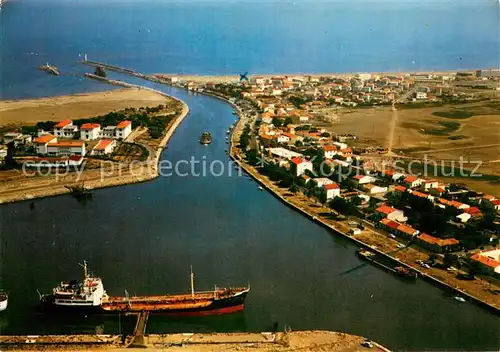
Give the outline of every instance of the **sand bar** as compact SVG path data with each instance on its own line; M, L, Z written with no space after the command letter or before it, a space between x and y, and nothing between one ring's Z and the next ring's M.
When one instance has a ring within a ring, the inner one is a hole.
M148 90L143 90L135 88L124 88L109 91L62 96L25 100L8 100L0 101L0 126L11 125L34 124L40 121L58 121L69 118L71 119L88 118L111 112L133 107L136 108L149 106L150 107L157 106L165 102L165 97L161 95Z

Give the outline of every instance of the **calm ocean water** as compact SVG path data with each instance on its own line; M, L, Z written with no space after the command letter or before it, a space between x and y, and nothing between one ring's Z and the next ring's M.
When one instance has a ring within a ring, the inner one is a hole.
M396 350L452 349L499 350L500 330L497 317L473 305L456 302L452 296L420 280L412 284L369 265L350 271L361 264L351 243L337 237L288 208L245 177L227 176L219 177L163 177L144 184L94 191L94 200L83 204L68 196L39 200L33 212L25 202L0 206L1 286L10 292L9 309L0 316L0 333L114 332L131 327L132 322L114 317L49 316L37 313L37 289L47 293L58 281L81 276L77 262L87 259L95 273L102 276L107 292L119 296L126 289L133 293L185 292L189 287L189 265L194 265L199 290L224 285L245 285L249 279L252 287L244 313L230 316L193 319L150 318L147 332L269 330L275 322L297 329L325 329L343 331L370 337ZM184 3L176 2L56 1L12 0L2 9L2 98L22 98L108 89L112 87L71 76L53 77L34 70L37 65L48 61L70 75L87 69L76 64L79 53L87 52L93 59L126 66L145 72L219 73L256 72L313 72L467 68L493 66L498 62L498 34L493 30L499 14L492 2L451 4L335 3L274 2L270 3ZM124 80L157 88L186 101L192 110L161 156L173 162L192 157L226 161L224 137L226 128L235 119L228 104L209 97L190 95L180 90L121 76ZM203 149L196 140L203 130L211 130L215 142Z
M1 53L2 87L0 98L18 98L86 91L94 89L95 83L86 82L76 77L53 78L33 69L38 65L48 61L67 73L82 72L83 68L77 65L79 54L88 53L91 59L129 66L148 73L159 72L194 74L232 74L244 71L266 73L377 71L412 70L434 70L494 67L499 65L499 10L497 1L440 1L436 3L415 1L242 1L196 1L144 0L140 1L96 0L8 0L1 14L2 36Z

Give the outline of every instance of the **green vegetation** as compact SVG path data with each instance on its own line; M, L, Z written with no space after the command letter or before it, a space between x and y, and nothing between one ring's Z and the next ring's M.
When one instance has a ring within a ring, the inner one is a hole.
M247 148L250 142L250 135L251 129L249 124L247 123L244 128L242 133L240 137L240 148L243 149L243 150Z
M461 125L459 122L449 121L439 121L438 124L442 126L443 126L443 128L437 129L430 129L426 130L424 129L423 133L425 134L442 136L447 135L454 132L459 129Z
M473 116L473 113L470 112L466 110L452 110L450 111L441 111L433 112L432 114L436 116L447 118L456 119L465 119L469 118Z

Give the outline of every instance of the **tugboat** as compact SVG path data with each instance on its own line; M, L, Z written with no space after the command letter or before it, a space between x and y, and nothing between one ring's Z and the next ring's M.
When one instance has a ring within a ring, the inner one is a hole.
M0 312L6 310L8 305L8 296L6 292L0 291Z
M200 143L204 145L210 144L212 141L212 137L210 133L211 132L203 132L200 138Z
M61 282L58 286L54 288L52 294L40 294L40 301L45 307L56 308L87 310L99 310L103 299L108 296L106 295L101 278L89 275L86 260L82 265L84 272L84 277L83 281L73 280L66 282Z

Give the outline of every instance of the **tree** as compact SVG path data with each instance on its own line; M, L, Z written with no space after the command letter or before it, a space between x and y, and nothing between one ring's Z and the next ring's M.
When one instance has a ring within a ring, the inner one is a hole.
M302 141L298 140L296 140L294 145L297 147L302 147L303 145Z
M289 191L295 194L298 190L298 186L294 183L290 186L289 190L291 190Z
M326 191L323 187L317 187L316 190L316 196L320 202L321 204L325 204L327 200L327 196Z
M283 125L286 126L293 123L292 118L290 117L286 117L284 121Z
M330 137L330 133L326 132L324 132L319 136L327 138Z
M272 122L272 124L276 127L281 127L283 125L283 121L279 118L277 117L273 117Z

